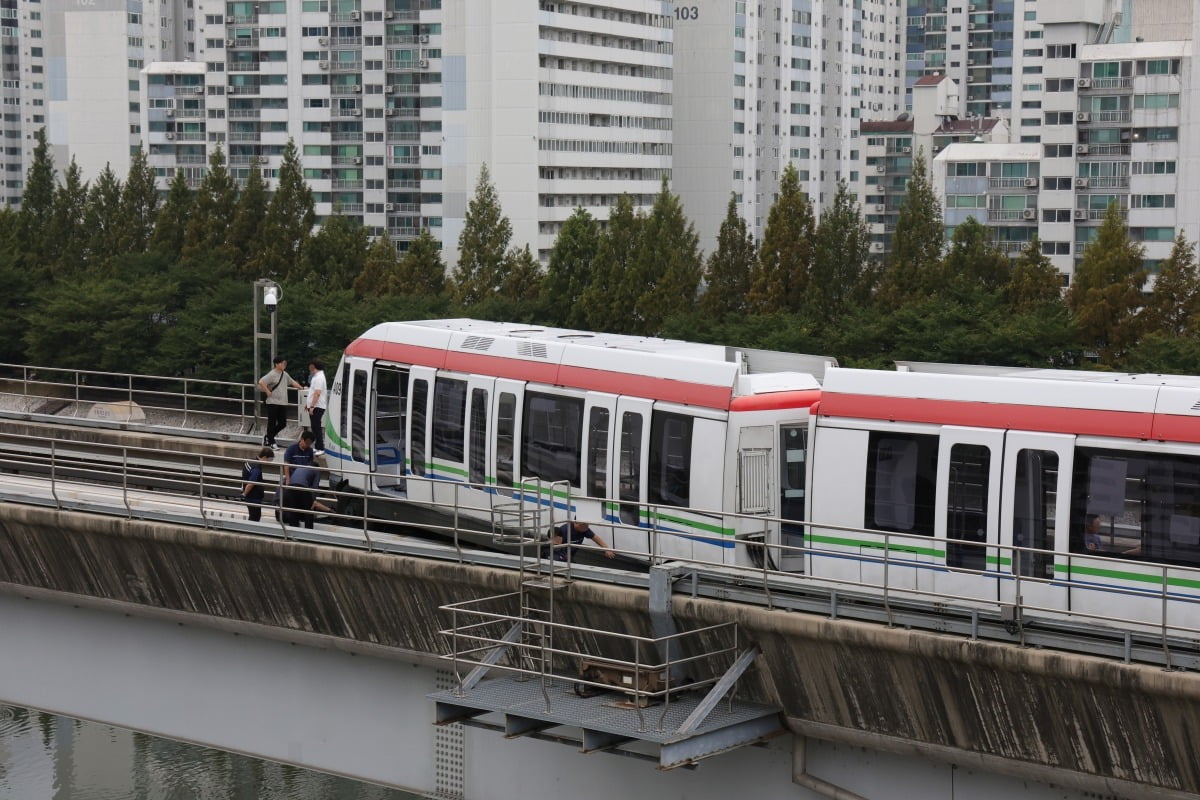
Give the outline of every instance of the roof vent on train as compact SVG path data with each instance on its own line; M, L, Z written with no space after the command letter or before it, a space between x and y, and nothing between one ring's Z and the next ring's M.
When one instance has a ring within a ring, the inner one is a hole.
M461 349L480 350L487 350L491 348L495 340L491 337L473 336L469 336L461 344Z
M544 343L523 341L518 343L518 354L525 357L542 358L547 358L548 354L547 349Z
M1200 400L1199 400L1191 406L1191 410L1194 411L1200 411Z

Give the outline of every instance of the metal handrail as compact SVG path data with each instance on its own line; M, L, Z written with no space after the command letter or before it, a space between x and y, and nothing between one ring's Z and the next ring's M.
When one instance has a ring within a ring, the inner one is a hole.
M1200 601L1172 594L1170 571L1188 568L1124 558L1120 562L1148 577L1156 572L1155 588L1105 586L1108 595L1159 599L1158 620L1137 620L1040 605L1025 598L1027 585L1097 590L1076 578L1075 561L1102 557L1017 546L954 540L967 548L979 547L997 556L995 565L981 568L949 567L950 571L1013 582L1013 598L951 594L908 586L895 577L901 563L923 570L919 560L910 563L909 550L947 540L844 526L690 509L691 513L709 515L726 520L745 519L760 525L799 524L826 531L865 534L877 537L877 542L861 544L853 556L860 564L881 567L880 580L831 578L785 571L777 567L785 555L808 555L826 552L812 546L752 541L748 545L762 552L762 563L753 567L739 567L694 556L676 560L698 576L728 580L730 575L745 586L757 586L773 605L773 593L801 590L829 593L830 616L836 616L837 593L851 591L881 598L890 624L895 624L894 603L902 596L906 602L937 602L938 607L977 614L980 609L1001 615L1010 608L1018 621L1030 614L1091 624L1103 621L1109 630L1155 631L1168 665L1173 660L1172 639L1196 639L1200 627L1171 621L1171 610L1183 604L1200 605ZM73 487L98 483L97 475L120 488L120 497L112 511L128 518L148 513L142 508L150 499L163 500L180 497L194 502L198 491L202 524L218 524L223 512L210 497L227 493L229 508L241 513L240 476L234 473L247 458L224 458L150 448L92 443L74 445L46 438L6 434L0 440L14 442L11 453L0 453L0 468L47 474L53 507L64 509ZM469 559L459 535L463 515L484 519L491 505L471 505L462 500L462 489L473 485L462 483L455 490L456 502L429 504L457 522L454 526L427 526L454 540L459 560ZM318 495L362 502L362 513L333 512L323 515L337 522L360 528L368 551L377 549L370 532L383 517L371 515L371 496L319 488ZM615 532L627 528L652 537L647 554L616 549L621 555L662 560L661 537L671 535L655 526L642 527L607 521L603 524ZM1022 574L1020 562L1033 556L1044 556L1068 566L1069 575L1037 576ZM696 541L727 541L727 537L690 533ZM277 522L282 537L295 538L296 529ZM152 491L135 488L147 482L160 486ZM651 520L659 505L644 504ZM412 482L436 480L409 475L405 479ZM1024 644L1025 626L1018 623L1016 630ZM89 463L80 453L86 450L95 455ZM32 498L17 498L13 502L37 502ZM1004 556L1013 568L1003 570ZM395 477L386 473L372 473L385 478ZM275 491L283 489L277 478Z
M253 417L254 385L184 377L150 376L102 371L0 363L0 393L25 398L26 406L22 413L33 413L33 401L65 401L71 404L70 415L76 418L84 416L97 406L119 402L131 403L146 411L182 414L182 422L178 427L187 427L195 414L236 419L238 430L248 430Z

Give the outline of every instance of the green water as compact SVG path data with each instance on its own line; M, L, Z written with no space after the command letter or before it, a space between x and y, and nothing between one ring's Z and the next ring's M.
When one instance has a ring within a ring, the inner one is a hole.
M100 725L7 706L0 706L0 800L412 800L416 795L243 756Z

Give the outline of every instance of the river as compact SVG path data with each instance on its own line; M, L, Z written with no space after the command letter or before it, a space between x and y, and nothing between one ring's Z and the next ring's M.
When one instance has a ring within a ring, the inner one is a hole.
M113 727L0 705L0 800L413 800L417 795L193 745L160 738Z

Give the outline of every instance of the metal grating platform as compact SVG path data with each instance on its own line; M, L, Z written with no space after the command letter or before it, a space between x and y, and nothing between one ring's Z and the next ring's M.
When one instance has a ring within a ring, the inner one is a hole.
M736 701L730 705L722 701L689 732L681 734L680 729L705 698L700 693L673 698L668 707L656 704L638 710L626 695L616 690L589 697L576 696L572 679L563 676L552 679L546 688L550 701L548 708L540 679L498 677L483 680L459 697L453 689L428 695L436 704L436 725L452 724L490 713L503 714L503 731L509 737L538 734L552 727L581 728L582 737L573 739L585 753L622 748L624 744L645 743L658 746L660 770L693 764L701 759L759 742L784 732L778 708Z

